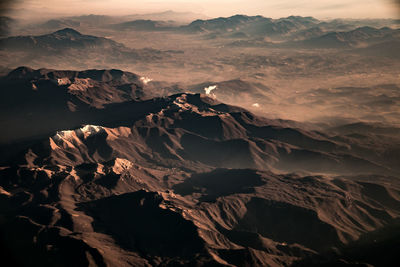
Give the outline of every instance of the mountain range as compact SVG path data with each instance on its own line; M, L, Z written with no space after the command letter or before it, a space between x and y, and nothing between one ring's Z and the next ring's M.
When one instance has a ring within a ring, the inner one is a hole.
M46 134L62 127L70 128L78 126L87 119L96 120L100 118L105 121L108 115L103 114L106 107L114 108L113 104L131 101L143 100L160 95L161 91L156 90L149 85L145 78L131 73L118 70L61 71L45 69L36 70L26 67L21 67L12 71L0 80L1 87L5 89L1 91L1 105L4 118L3 123L9 129L1 134L1 142L6 143L14 140L30 138L35 135ZM47 112L52 109L51 115ZM61 116L64 120L58 120ZM171 89L171 93L176 92ZM167 94L168 90L163 92Z
M49 34L37 36L24 36L10 37L1 39L0 46L2 49L15 50L31 50L46 51L50 52L54 50L58 52L63 51L66 49L99 49L97 48L106 49L110 48L115 49L122 49L124 46L110 39L88 35L84 35L73 29L69 28L63 29Z
M383 43L388 42L395 40L399 41L400 35L400 30L396 30L386 27L379 29L374 28L370 27L361 27L354 30L346 32L334 32L328 33L318 37L308 39L298 44L308 47L319 48L332 48L361 47L365 47L379 43Z
M207 16L204 15L199 13L189 12L179 12L171 10L167 10L167 11L152 13L142 14L135 14L131 15L123 16L124 21L139 20L148 20L169 21L174 21L178 23L185 23L190 22L197 19L207 19Z
M118 16L88 15L53 18L34 22L0 16L0 228L0 265L9 266L339 266L397 266L400 241L400 87L398 82L399 56L399 21L388 19L343 19L325 20L296 16L276 19L259 16L238 15L211 19L196 13L167 11L153 14Z
M150 48L138 49L129 48L122 44L107 38L83 34L71 28L66 28L49 34L34 36L18 36L8 37L0 39L0 51L3 51L8 63L12 66L16 64L23 63L30 59L29 63L35 65L45 61L52 65L61 65L66 62L72 65L85 66L86 62L98 62L98 64L131 62L139 61L143 62L150 61L157 61L179 51L162 51ZM31 57L32 53L34 53L35 57Z
M119 30L166 31L172 31L195 34L207 34L209 37L216 38L254 39L263 38L270 40L286 41L307 40L302 44L306 46L336 48L348 45L353 46L360 45L359 43L366 40L376 40L380 38L398 37L398 31L388 27L374 28L373 26L363 25L360 22L352 24L337 20L329 21L320 21L312 17L291 16L286 18L274 19L261 16L254 16L237 15L229 17L222 17L204 20L199 19L194 21L187 25L179 26L160 20L135 20L114 25L113 29ZM378 23L374 24L370 22L370 25L382 25Z
M363 26L360 21L351 25L349 21L334 20L332 21L320 21L312 17L291 16L286 18L274 19L258 16L235 15L230 17L223 17L205 20L196 20L187 25L180 26L170 22L158 20L135 20L112 25L111 28L115 30L134 31L168 31L173 32L204 35L208 39L217 39L221 38L238 39L229 45L238 46L265 46L274 47L319 48L335 49L352 48L363 48L383 43L387 46L395 47L395 42L399 42L399 30L385 26L387 27L376 28L371 26ZM369 25L382 25L382 24L370 22Z
M164 24L168 23L174 26L188 23L198 19L207 19L205 15L189 12L178 12L167 10L168 11L154 13L125 15L121 16L97 15L94 14L77 16L73 16L54 18L41 22L28 25L24 25L25 28L36 29L56 30L64 28L69 28L80 29L108 27L118 29L122 28L115 26L117 25L126 23L127 24L132 21L158 21ZM11 23L16 24L14 19Z
M92 265L100 266L111 265L157 266L174 265L221 266L245 266L319 265L323 262L348 264L376 262L380 255L372 253L360 258L357 252L372 241L374 230L398 234L397 219L400 215L400 185L397 178L400 172L393 149L370 145L375 133L382 140L396 137L399 130L381 128L361 138L365 125L345 125L323 132L302 129L301 124L260 117L242 108L224 104L207 95L187 93L157 96L138 75L117 70L61 71L20 67L1 79L1 113L6 115L1 122L4 143L1 147L0 188L1 228L1 240L8 250L2 250L4 262L47 266ZM378 245L387 248L391 238L380 235Z
M286 18L274 19L257 16L236 15L231 17L202 20L197 20L185 25L180 25L172 21L142 19L122 22L110 17L105 18L97 15L84 16L50 20L38 27L40 33L49 28L68 27L54 32L40 35L27 35L4 37L0 39L0 56L4 62L3 67L12 69L18 66L27 64L36 68L44 66L50 68L62 68L67 61L69 67L82 69L95 68L103 68L112 65L116 68L124 68L128 66L136 65L135 69L144 70L149 67L139 63L156 63L162 60L170 65L184 67L184 63L178 61L184 59L175 56L186 51L190 52L185 44L182 50L175 50L174 47L183 47L159 43L156 38L161 34L166 38L171 35L175 43L178 34L183 34L188 42L199 39L213 49L223 46L225 50L241 47L249 47L279 49L328 49L345 50L352 54L370 57L389 58L396 58L399 39L399 30L387 27L377 28L367 26L359 27L349 24L340 24L344 21L320 21L311 17L290 16ZM83 34L72 28L78 28L92 33L95 23L103 36L110 36L125 43L116 42L112 39L93 35ZM140 41L131 41L124 39L126 35L137 35ZM139 42L142 48L128 47L123 44ZM144 44L142 38L149 39ZM147 36L146 31L152 34ZM168 61L171 56L175 58ZM169 47L163 50L165 46Z

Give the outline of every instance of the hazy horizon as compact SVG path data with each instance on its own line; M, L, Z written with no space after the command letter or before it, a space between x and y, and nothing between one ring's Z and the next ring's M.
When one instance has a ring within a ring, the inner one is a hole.
M335 1L319 1L315 0L307 1L295 1L291 0L279 1L276 0L267 2L260 0L253 0L249 1L239 0L230 1L224 0L216 2L208 0L202 1L197 1L193 0L187 1L171 0L161 1L137 1L119 0L115 1L103 0L94 1L94 0L75 1L57 0L53 1L47 0L20 0L18 1L3 1L0 7L2 15L27 19L40 19L63 16L86 15L90 14L103 15L123 15L153 13L171 10L178 12L190 12L202 14L209 17L226 17L237 14L252 15L260 15L275 18L286 17L291 15L308 16L312 16L320 19L339 18L398 18L399 12L398 5L399 1L389 0L371 0L367 1L355 0L347 1L343 0Z

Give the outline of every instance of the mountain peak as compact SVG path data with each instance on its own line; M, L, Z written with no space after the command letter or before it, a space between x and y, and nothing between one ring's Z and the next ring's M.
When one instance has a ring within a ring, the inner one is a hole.
M53 35L68 36L79 36L83 35L79 32L71 28L65 28L60 30L59 30L53 33Z
M35 70L29 67L23 66L21 66L11 71L7 76L7 78L14 79L20 79L23 77L31 77L35 71Z

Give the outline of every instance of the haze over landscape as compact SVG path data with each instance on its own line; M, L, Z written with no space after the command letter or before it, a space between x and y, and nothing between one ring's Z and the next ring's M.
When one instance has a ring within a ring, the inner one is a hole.
M400 26L398 2L389 0L353 1L193 1L19 0L0 4L0 220L0 254L6 266L397 266L400 243Z
M5 1L2 9L6 12L19 15L35 17L64 15L89 14L122 15L128 15L138 13L148 13L161 12L167 10L172 10L180 12L192 12L201 13L209 17L228 16L235 14L260 15L277 18L285 16L295 15L312 16L320 18L396 18L398 15L398 0L339 0L335 1L325 0L303 0L299 1L289 0L272 0L268 1L258 0L223 0L217 1L205 0L201 1L195 0L111 0L76 0L72 1L64 0L18 0L16 1Z

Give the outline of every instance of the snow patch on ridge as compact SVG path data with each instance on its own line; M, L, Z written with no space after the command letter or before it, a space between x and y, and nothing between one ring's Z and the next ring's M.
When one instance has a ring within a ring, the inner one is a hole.
M73 130L67 130L59 131L51 138L50 139L50 145L52 149L57 149L61 145L60 142L61 141L63 147L67 146L68 147L73 147L75 146L71 143L81 143L80 139L79 137L83 135L84 138L88 138L87 137L98 133L105 129L101 126L91 125L86 125L81 128Z
M91 135L89 134L94 134L99 132L104 129L103 128L102 126L90 125L86 125L82 128L80 128L81 131L85 133Z
M86 125L81 128L73 130L67 130L59 131L56 133L56 137L63 138L67 138L73 135L75 134L73 133L79 132L83 133L85 136L86 137L93 134L100 132L103 128L104 127L93 125Z
M71 82L69 78L63 77L65 78L58 78L56 81L56 82L59 86L71 84Z
M140 79L143 83L144 84L146 85L147 84L153 80L154 79L152 79L148 77L143 77L145 76L141 77Z

